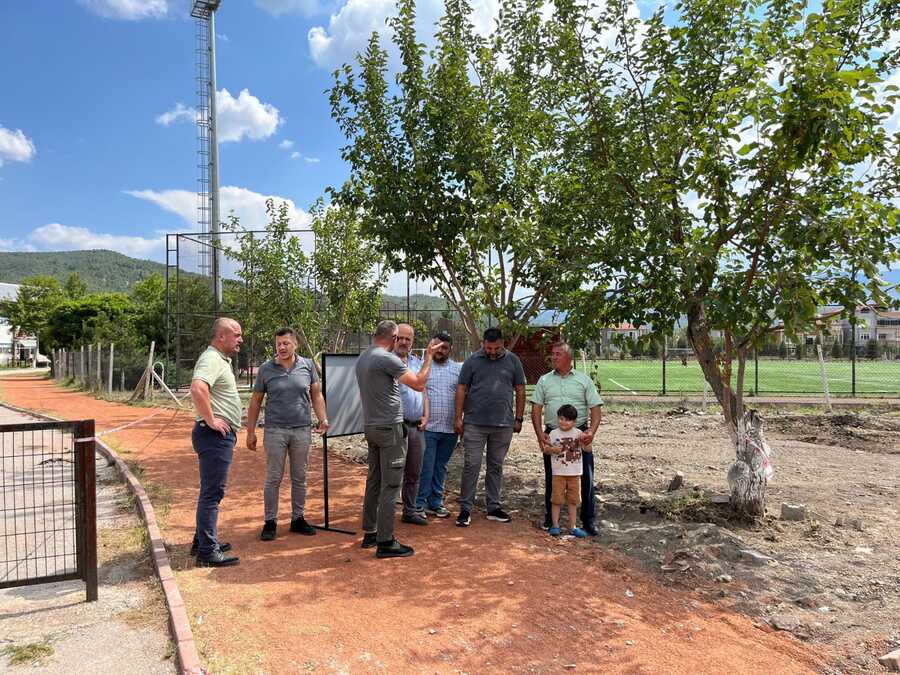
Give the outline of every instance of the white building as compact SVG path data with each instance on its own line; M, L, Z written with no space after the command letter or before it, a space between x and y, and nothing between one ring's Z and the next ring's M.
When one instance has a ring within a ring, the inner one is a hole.
M21 333L14 335L14 328L6 317L0 316L0 366L9 366L14 359L13 352L14 347L19 361L33 361L37 348L37 340L35 336ZM20 285L0 282L0 302L7 301L13 301L17 299Z

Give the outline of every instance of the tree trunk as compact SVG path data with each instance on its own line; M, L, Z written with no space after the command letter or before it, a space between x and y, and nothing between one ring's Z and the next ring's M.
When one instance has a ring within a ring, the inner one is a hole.
M769 465L769 449L764 439L762 429L762 419L755 410L748 410L738 420L735 437L736 459L729 469L728 478L730 489L730 503L735 512L741 516L754 519L764 515L766 503L767 469Z
M734 353L723 354L727 363L723 370L716 355L702 303L697 302L688 309L688 337L705 377L722 408L725 421L735 447L736 458L728 470L727 478L730 488L730 503L735 513L742 517L755 519L765 514L767 475L769 464L769 449L764 439L762 429L762 418L754 410L745 410L742 394L746 353L739 354L738 392L732 387L730 363ZM729 341L730 352L734 352L733 341Z

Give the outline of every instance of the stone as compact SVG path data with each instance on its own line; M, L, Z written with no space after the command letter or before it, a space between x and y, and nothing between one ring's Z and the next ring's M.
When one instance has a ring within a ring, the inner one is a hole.
M677 471L674 475L669 484L667 490L670 492L675 491L679 489L683 486L684 482L684 475L681 471Z
M711 496L710 501L714 504L730 504L730 496L726 494L716 494Z
M769 620L770 625L777 630L786 631L790 632L795 630L800 627L800 621L795 617L790 615L782 614L773 616Z
M850 519L846 520L846 524L850 527L858 531L863 531L865 528L864 522L860 518Z
M773 561L772 558L752 549L740 549L741 559L744 562L757 566L764 566Z
M732 579L731 575L726 574L722 574L716 577L716 581L722 583L729 583L733 580Z
M835 521L834 526L837 527L843 527L844 525L844 518L840 516L838 516Z
M900 649L897 649L879 658L879 663L889 671L900 672Z
M807 519L807 507L804 505L796 505L785 503L781 503L781 519L788 521L803 521Z
M634 593L630 589L626 589L624 595L629 598L633 598L634 597Z

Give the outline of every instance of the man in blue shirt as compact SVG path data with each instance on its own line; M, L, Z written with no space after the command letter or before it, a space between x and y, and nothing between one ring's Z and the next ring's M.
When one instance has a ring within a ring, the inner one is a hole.
M424 446L423 434L428 417L428 400L426 392L417 391L401 383L399 387L404 424L407 428L407 451L401 495L402 503L401 522L417 525L427 525L427 519L423 511L417 511L416 503L423 460ZM415 338L414 330L410 324L399 324L397 330L397 338L394 348L394 352L413 374L418 374L421 368L421 361L410 352Z

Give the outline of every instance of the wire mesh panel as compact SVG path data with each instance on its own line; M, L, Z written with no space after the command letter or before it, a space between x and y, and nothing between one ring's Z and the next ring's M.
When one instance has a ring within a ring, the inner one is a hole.
M74 579L86 580L88 600L97 600L95 464L94 459L94 421L46 422L0 425L0 570L0 588Z

